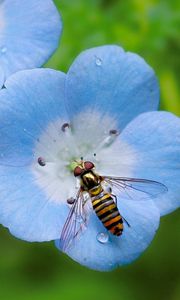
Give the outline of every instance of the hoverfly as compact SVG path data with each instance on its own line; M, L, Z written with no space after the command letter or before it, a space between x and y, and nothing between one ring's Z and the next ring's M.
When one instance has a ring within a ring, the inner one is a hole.
M82 230L87 221L86 217L86 213L84 208L87 201L84 196L85 192L88 193L89 198L91 199L92 207L97 216L107 230L112 234L116 236L121 236L123 232L124 222L130 227L131 226L125 218L121 214L117 206L117 196L112 194L112 187L117 191L117 195L123 192L131 199L133 199L133 192L140 192L139 198L152 198L167 191L166 186L158 182L150 180L122 177L101 176L95 172L95 166L92 162L81 160L74 168L74 176L80 178L80 187L75 198L68 199L67 202L72 205L65 223L63 227L60 239L61 247L64 251L68 248L70 244ZM104 185L110 186L109 190L104 189ZM81 222L77 221L81 219Z

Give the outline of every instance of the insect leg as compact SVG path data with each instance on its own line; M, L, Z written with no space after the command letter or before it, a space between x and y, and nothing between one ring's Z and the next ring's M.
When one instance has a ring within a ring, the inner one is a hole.
M129 226L127 227L131 227L127 220L121 215L121 216L123 220L124 222L125 220L125 223ZM117 206L117 196L113 194L110 195L115 199L115 202Z
M124 222L125 220L125 223L129 226L127 227L131 227L127 220L121 215L121 216L123 220ZM113 194L110 195L115 199L115 202L117 206L117 196Z
M131 226L125 218L121 215L122 218L124 222L125 220L125 224L126 223L128 227L132 227Z

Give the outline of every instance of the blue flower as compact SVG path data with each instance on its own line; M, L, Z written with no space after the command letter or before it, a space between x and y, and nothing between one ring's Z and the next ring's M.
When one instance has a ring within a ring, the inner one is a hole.
M86 219L86 226L82 226L84 230L71 240L70 246L66 247L65 252L76 261L93 269L102 270L110 270L120 265L128 264L138 257L149 245L158 229L160 216L168 213L179 207L180 179L180 119L168 112L157 112L159 101L159 90L155 74L142 58L132 53L127 53L121 48L117 46L104 46L85 51L76 59L67 74L49 69L38 69L18 72L10 77L5 84L5 88L0 93L0 140L0 173L1 177L0 196L0 222L9 229L12 234L19 238L29 241L42 241L57 240L57 246L62 248L59 238L73 204L70 204L79 189L80 183L73 173L75 162L81 160L93 162L96 172L102 176L106 175L154 180L163 184L168 188L168 192L160 194L155 198L149 196L148 193L155 195L157 190L148 190L143 194L136 185L134 189L129 185L127 192L118 193L116 186L112 186L112 191L117 197L117 206L124 219L124 230L121 236L117 237L109 233L97 217L92 207L91 200L88 193L84 192L86 203L83 208ZM81 229L82 219L78 220L73 213L78 228Z
M5 79L11 74L19 70L30 68L38 67L47 61L49 57L54 51L58 45L59 38L61 31L61 21L58 13L52 1L50 0L4 0L0 2L0 87L2 87Z

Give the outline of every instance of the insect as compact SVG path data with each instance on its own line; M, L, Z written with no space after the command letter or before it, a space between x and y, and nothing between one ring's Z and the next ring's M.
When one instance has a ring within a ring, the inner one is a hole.
M90 199L91 199L92 207L97 216L107 230L112 234L116 236L121 236L124 228L124 221L130 228L131 226L125 218L121 214L117 206L117 195L123 195L132 200L138 195L134 193L139 191L139 198L152 198L162 193L167 191L166 186L158 182L150 180L122 177L101 176L95 172L95 165L91 162L82 160L76 164L74 168L74 176L80 178L80 187L75 198L68 199L67 202L72 205L62 231L60 239L62 250L66 250L74 239L76 238L79 232L81 232L87 221L85 209L86 200L83 193L87 193ZM112 187L116 191L116 195L112 193ZM105 185L109 187L107 190L104 186Z

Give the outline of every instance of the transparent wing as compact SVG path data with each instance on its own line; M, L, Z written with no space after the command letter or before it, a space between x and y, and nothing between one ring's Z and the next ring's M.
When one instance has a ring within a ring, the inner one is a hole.
M60 245L62 250L64 251L69 247L72 242L82 230L85 227L86 223L86 214L84 209L84 205L85 203L83 194L81 190L80 188L75 199L75 201L72 205L65 223L63 227L60 239Z
M155 181L144 179L133 178L119 177L103 176L102 179L105 183L106 184L110 185L113 189L113 193L119 195L119 194L123 197L128 198L132 200L147 199L151 199L156 197L159 195L164 193L168 191L167 187L161 183Z

